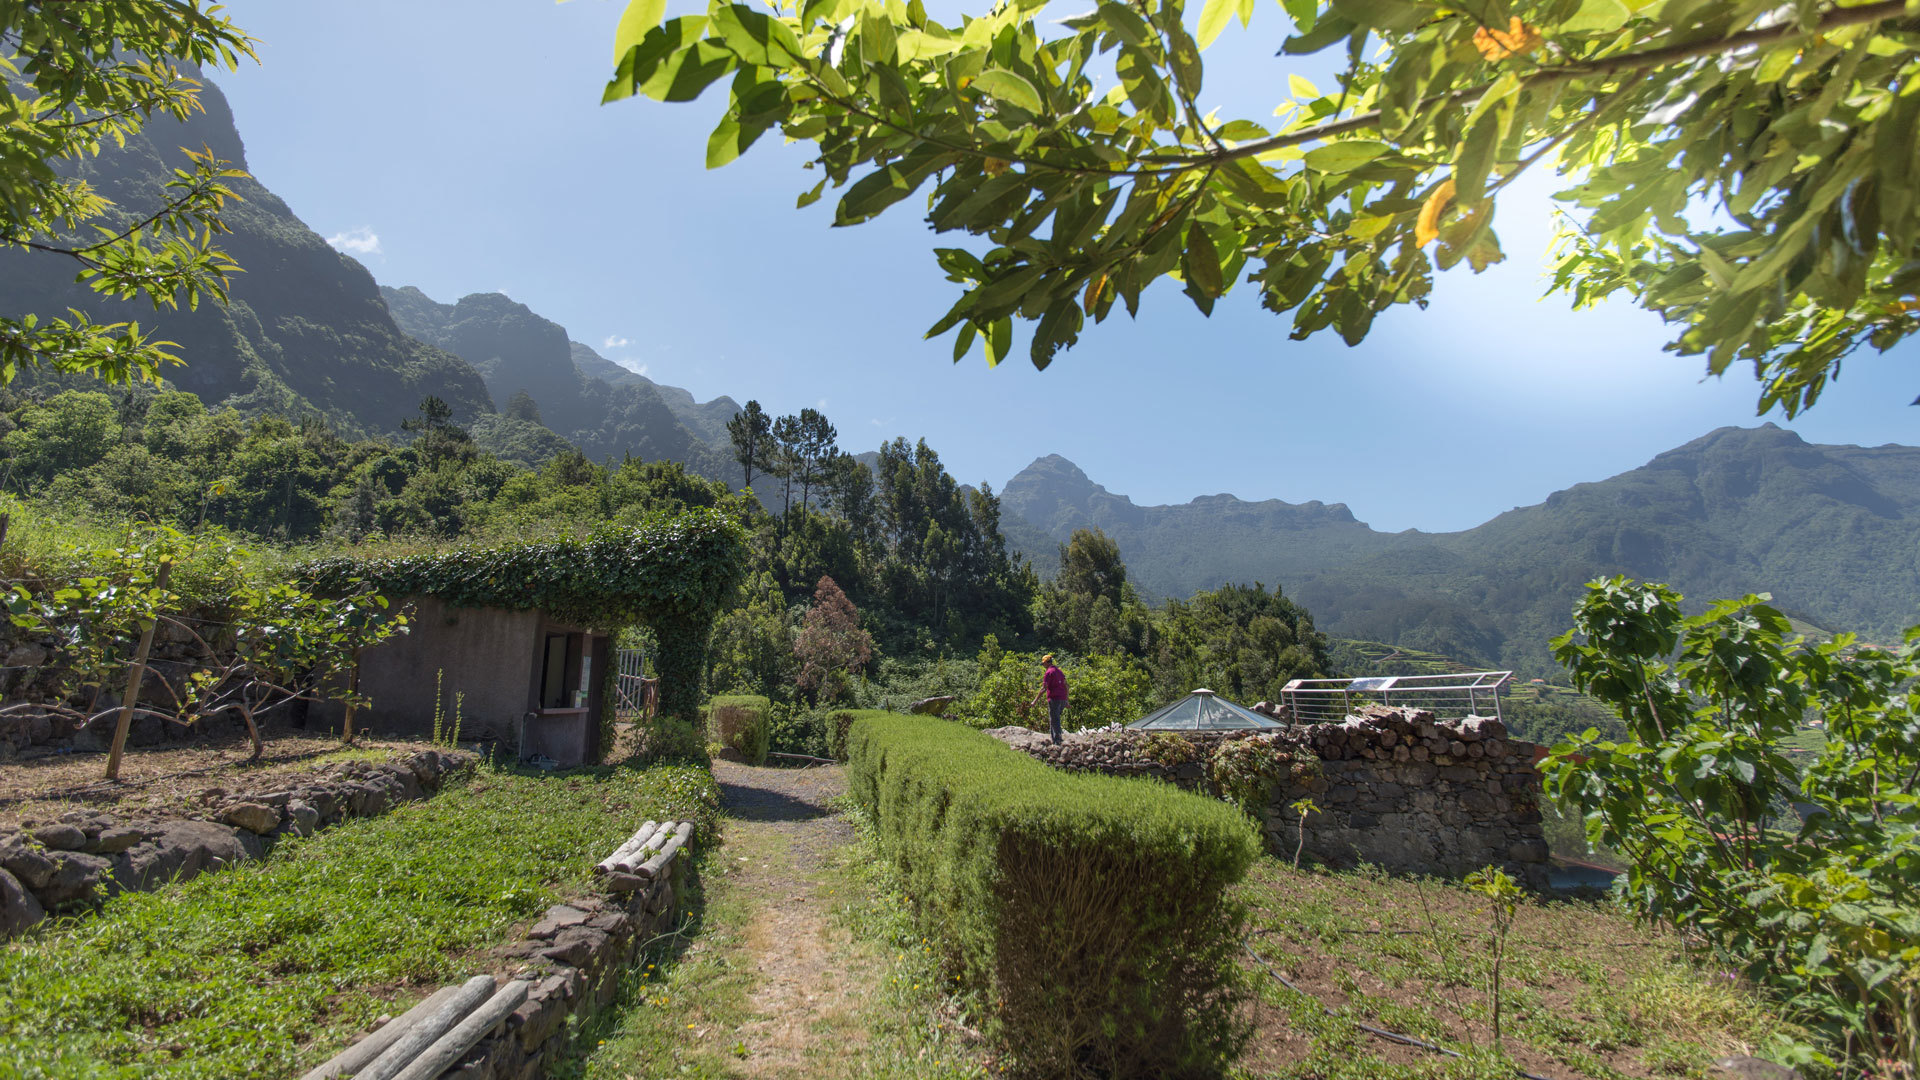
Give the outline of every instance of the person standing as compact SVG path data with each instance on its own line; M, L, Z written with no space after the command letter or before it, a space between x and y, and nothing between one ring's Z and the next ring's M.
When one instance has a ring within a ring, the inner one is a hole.
M1044 668L1042 689L1030 703L1030 707L1038 703L1043 696L1048 700L1051 739L1054 744L1060 744L1062 740L1062 717L1068 702L1068 689L1064 673L1055 663L1053 654L1049 653L1041 658Z

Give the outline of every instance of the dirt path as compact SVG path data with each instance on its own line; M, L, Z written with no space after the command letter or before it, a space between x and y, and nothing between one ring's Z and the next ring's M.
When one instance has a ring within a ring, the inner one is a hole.
M749 972L748 1019L737 1028L736 1073L746 1077L793 1077L819 1075L818 1056L854 1050L864 1038L861 1019L870 962L832 917L832 898L825 880L834 855L854 837L850 826L833 812L830 803L844 792L844 771L837 766L801 770L760 768L716 761L714 768L729 819L722 855L728 869L729 887L752 899L732 963Z

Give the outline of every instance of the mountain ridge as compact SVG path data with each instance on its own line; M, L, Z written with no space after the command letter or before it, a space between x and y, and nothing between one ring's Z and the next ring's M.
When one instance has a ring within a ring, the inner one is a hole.
M1140 506L1105 489L1060 455L1043 455L1001 488L1005 509L1054 543L1080 527L1101 527L1115 538L1143 595L1182 596L1231 581L1278 583L1314 611L1322 629L1347 636L1532 667L1549 666L1546 642L1563 629L1584 582L1613 573L1668 582L1696 601L1770 591L1778 605L1815 623L1889 640L1920 610L1920 448L1891 444L1874 447L1816 445L1768 422L1753 428L1721 427L1614 476L1570 486L1466 530L1380 532L1356 520L1345 505L1202 496L1183 504ZM1015 543L1032 556L1030 535Z

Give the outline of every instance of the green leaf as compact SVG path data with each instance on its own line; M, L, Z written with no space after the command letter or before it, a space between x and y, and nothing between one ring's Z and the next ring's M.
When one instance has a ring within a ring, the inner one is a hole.
M795 208L803 208L816 202L821 198L827 181L823 179L810 190L801 194L798 198Z
M1582 32L1610 33L1623 27L1632 14L1621 0L1582 0L1581 6L1573 16L1561 23L1559 29L1563 32L1577 33Z
M1237 9L1239 0L1205 0L1198 23L1196 36L1199 47L1203 49L1208 48L1224 29Z
M1220 296L1224 291L1219 255L1211 238L1204 227L1197 223L1189 227L1183 265L1183 275L1191 285L1207 296Z
M712 17L714 30L743 63L756 66L786 66L801 59L801 47L791 31L783 21L743 5L734 4L716 7Z
M1388 144L1375 140L1360 139L1335 142L1321 146L1307 152L1304 157L1304 164L1310 169L1325 173L1345 173L1359 167L1392 150Z
M985 340L986 355L989 367L996 367L1010 352L1012 337L1011 319L1003 316L990 324L986 331Z
M688 48L665 57L654 72L640 87L641 91L656 100L667 102L683 102L695 100L714 82L727 75L737 63L731 50L710 41L702 40Z
M1332 0L1332 9L1357 25L1375 29L1393 31L1407 31L1420 26L1436 14L1435 9L1402 0Z
M1146 47L1156 40L1153 32L1144 19L1127 5L1110 1L1099 4L1098 15L1111 30L1125 43L1136 48Z
M1031 82L1018 74L1003 68L990 68L980 74L972 84L972 88L1037 115L1043 110L1040 95Z
M659 26L664 16L667 0L631 0L621 17L615 32L614 61L617 65L628 51L641 42L650 31Z

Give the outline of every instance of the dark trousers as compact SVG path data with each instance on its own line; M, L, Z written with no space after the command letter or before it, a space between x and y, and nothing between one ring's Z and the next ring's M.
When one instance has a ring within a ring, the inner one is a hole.
M1051 737L1053 744L1059 744L1062 739L1061 718L1067 704L1066 699L1048 699L1050 721Z

